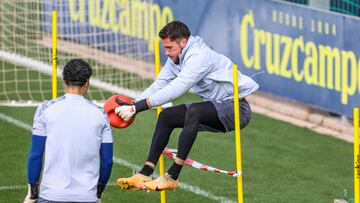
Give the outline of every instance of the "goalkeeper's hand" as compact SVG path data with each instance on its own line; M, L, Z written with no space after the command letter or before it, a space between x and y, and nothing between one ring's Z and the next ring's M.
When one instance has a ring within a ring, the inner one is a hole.
M23 203L36 203L39 195L38 188L39 184L38 183L34 184L32 184L28 183L28 192Z
M123 101L119 99L114 100L120 105L120 106L115 109L115 113L119 116L125 121L129 121L133 115L134 116L136 113L136 109L135 105L130 104Z
M132 117L133 116L135 115L136 111L136 109L134 105L130 105L128 106L120 106L115 109L115 113L119 116L125 121L129 121Z

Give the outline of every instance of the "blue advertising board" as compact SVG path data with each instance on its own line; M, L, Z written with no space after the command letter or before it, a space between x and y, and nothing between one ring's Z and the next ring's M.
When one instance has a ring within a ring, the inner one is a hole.
M253 77L260 85L260 91L293 100L324 110L345 115L352 117L352 108L360 106L360 49L357 45L360 22L359 18L337 14L332 12L314 9L304 6L280 1L260 0L252 0L230 1L223 0L211 1L197 1L193 7L192 1L177 0L172 1L158 0L159 4L170 7L174 14L174 18L186 22L195 35L200 35L215 50L229 57L233 62L238 64L242 72Z
M95 31L105 33L98 40L109 40L113 37L132 37L144 40L143 48L152 53L152 42L157 36L158 31L168 22L174 19L185 22L189 27L193 35L199 35L216 51L229 57L233 62L238 64L241 72L253 77L260 85L260 91L303 103L324 110L345 115L352 117L352 108L360 106L360 49L357 45L360 22L359 18L352 17L280 1L262 0L241 0L237 1L219 0L156 0L146 3L136 0L68 0L67 8L71 16L62 18L70 23L77 23L86 28L78 31ZM132 21L133 17L139 15L150 20L139 23ZM91 44L93 39L88 39L81 43ZM84 11L92 4L92 11ZM60 28L59 32L67 32ZM166 56L162 55L163 62ZM114 44L114 51L116 46L122 46Z

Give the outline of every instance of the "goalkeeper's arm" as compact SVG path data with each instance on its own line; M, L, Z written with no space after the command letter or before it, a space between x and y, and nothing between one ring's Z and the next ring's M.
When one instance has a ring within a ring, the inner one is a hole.
M36 202L37 199L39 194L38 190L39 182L42 166L42 160L45 148L46 138L45 136L32 135L32 141L30 151L28 158L28 193L24 201L24 203L31 203Z
M109 179L111 173L113 162L113 144L111 143L103 143L101 144L100 153L100 172L98 184L97 189L97 195L98 199L100 199L102 194Z

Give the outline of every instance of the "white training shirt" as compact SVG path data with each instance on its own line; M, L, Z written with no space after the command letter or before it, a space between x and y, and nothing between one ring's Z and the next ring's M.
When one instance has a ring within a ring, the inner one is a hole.
M111 128L106 114L101 107L99 107L87 100L83 96L72 94L67 94L58 98L44 103L38 107L34 117L33 131L33 135L46 136L45 155L44 167L40 187L40 197L48 200L57 201L76 201L89 202L98 200L96 195L100 166L100 149L101 143L112 143L112 137Z

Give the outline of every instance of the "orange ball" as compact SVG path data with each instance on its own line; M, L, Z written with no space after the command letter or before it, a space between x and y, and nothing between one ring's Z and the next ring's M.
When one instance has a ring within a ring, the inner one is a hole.
M123 95L114 95L107 99L107 100L104 104L103 108L105 112L106 112L110 122L111 126L115 127L116 128L125 128L132 124L135 118L135 114L129 121L125 121L119 116L114 112L115 108L119 107L120 105L114 100L118 99L129 104L134 104L132 100L129 98Z

